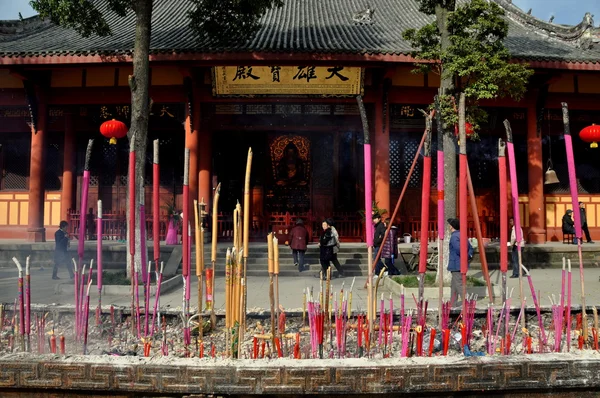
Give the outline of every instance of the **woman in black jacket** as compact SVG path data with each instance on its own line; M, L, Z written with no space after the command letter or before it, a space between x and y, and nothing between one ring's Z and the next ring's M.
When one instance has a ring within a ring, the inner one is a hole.
M336 238L332 232L331 226L326 220L322 222L323 233L320 238L320 262L322 269L323 274L323 278L326 278L326 274L331 262L333 263L338 272L338 277L344 277L344 273L340 264L337 258L337 254L333 252L337 244Z

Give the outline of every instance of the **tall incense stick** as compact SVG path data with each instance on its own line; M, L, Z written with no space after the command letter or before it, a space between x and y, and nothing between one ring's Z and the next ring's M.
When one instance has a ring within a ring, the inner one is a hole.
M131 276L131 285L132 289L131 306L131 321L132 333L134 332L135 326L136 303L135 299L138 286L135 283L137 271L135 264L135 246L136 214L136 198L135 194L136 190L136 162L135 139L135 132L131 137L130 142L129 165L129 245Z
M207 287L206 286L207 295L206 299L207 303L207 309L210 310L211 327L216 327L216 316L214 310L214 275L217 253L218 223L218 203L220 195L220 190L221 184L219 183L216 188L213 199L212 220L212 233L211 256L211 265L210 274L207 269L206 281Z
M160 177L159 154L159 140L157 139L153 141L153 230L152 234L153 238L153 244L155 268L157 272L159 267L160 253L160 206L159 201Z
M491 282L489 272L486 254L483 239L477 206L476 200L471 177L469 166L467 162L467 179L470 203L474 221L478 243L481 266L488 292L488 297L491 304L494 302L494 296Z
M372 211L372 170L371 149L369 128L368 119L362 96L358 95L356 98L361 118L363 130L364 170L364 190L365 222L365 236L367 244L368 260L371 263L373 254L373 234ZM371 326L374 319L374 313L373 308L374 300L372 294L373 266L369 266L368 279L365 285L367 288L367 327L369 335Z
M506 302L507 295L506 286L506 275L508 267L508 243L507 196L507 185L506 162L505 154L506 146L505 142L500 138L498 142L498 157L499 175L500 209L499 213L500 217L500 265L502 276L502 302ZM510 308L508 308L506 313L510 313Z
M201 239L200 224L198 201L194 200L195 231L195 233L196 274L198 284L197 288L198 304L197 314L199 315L199 324L202 325L202 319L201 315L202 311L202 293L203 289L202 285L203 261L204 252L203 247L203 243Z
M459 97L459 137L460 141L459 160L459 204L460 236L460 269L462 276L462 283L463 317L466 317L467 313L466 284L466 276L468 269L468 240L467 231L468 225L467 200L467 165L466 142L465 113L465 96L462 92ZM462 320L466 322L467 319Z
M438 240L437 244L438 250L438 282L439 286L438 311L438 330L443 331L443 297L444 277L443 266L444 268L443 253L443 245L445 236L445 214L444 205L445 201L444 194L444 162L443 139L443 125L441 117L441 112L439 108L439 99L436 95L435 103L437 135L437 187L437 211L438 233Z
M30 344L31 322L31 288L30 265L30 256L27 256L26 260L25 275L25 324L26 346L26 351L30 351Z
M429 230L428 228L429 222L429 214L431 183L431 139L432 119L430 115L426 115L426 127L425 131L426 137L424 145L423 172L421 203L421 227L420 242L419 273L418 308L422 308L424 297L424 282L427 263ZM393 246L398 242L392 242ZM380 313L380 319L384 315ZM391 219L390 224L394 221ZM381 339L381 331L380 336Z
M141 271L143 287L144 301L144 336L148 336L149 309L148 294L149 286L149 282L147 268L147 252L146 225L145 202L145 190L143 182L140 185L139 193L140 235L140 245Z
M102 274L103 270L102 257L102 207L102 201L98 199L97 206L97 278L98 300L98 307L97 312L98 316L98 322L99 322L101 314L102 288Z
M507 144L509 165L509 169L511 185L511 194L515 232L518 254L519 282L519 286L521 305L522 309L524 306L523 278L522 265L522 240L520 214L518 200L518 185L516 169L516 162L512 137L512 132L509 121L505 119L504 124L507 137ZM521 327L525 327L525 319L524 316L521 320Z
M77 268L81 269L83 261L86 226L86 213L88 205L88 196L90 180L90 164L94 139L90 139L87 146L84 166L80 214L80 220L78 242L78 259ZM79 297L77 294L76 299L76 330L78 331L77 335L79 335L80 328L79 315L79 310L82 305L79 301ZM75 284L75 288L78 289L79 282L76 277Z
M581 289L582 317L583 337L586 342L588 338L588 331L586 307L585 300L584 277L584 272L582 252L582 233L581 212L579 208L577 180L576 176L575 163L569 120L568 107L567 103L561 103L563 116L564 132L565 146L566 150L569 180L574 218L575 226L575 236L577 239Z
M246 315L247 279L247 267L249 244L250 214L250 182L251 172L253 153L251 148L249 148L247 158L244 187L244 199L243 222L243 277L244 283L242 286L242 299L243 305L240 324L239 343L238 348L241 349L246 325Z
M23 270L21 265L19 261L14 256L12 261L16 264L18 271L18 294L19 316L19 332L21 339L21 347L24 352L24 343L25 321L24 298L24 294L23 289L24 291L23 280ZM16 308L15 311L16 314Z

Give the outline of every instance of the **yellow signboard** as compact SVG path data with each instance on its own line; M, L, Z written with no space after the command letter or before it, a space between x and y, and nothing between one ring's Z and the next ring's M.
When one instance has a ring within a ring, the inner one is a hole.
M362 93L362 68L356 67L330 66L332 67L310 66L222 66L213 68L213 82L214 94L220 96L249 95L306 95L329 96L354 96Z

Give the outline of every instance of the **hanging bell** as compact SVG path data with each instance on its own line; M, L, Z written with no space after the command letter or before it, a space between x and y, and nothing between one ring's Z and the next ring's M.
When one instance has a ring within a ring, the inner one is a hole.
M555 171L552 168L552 164L549 160L548 164L548 168L546 172L545 173L544 185L559 183L559 180L557 176Z

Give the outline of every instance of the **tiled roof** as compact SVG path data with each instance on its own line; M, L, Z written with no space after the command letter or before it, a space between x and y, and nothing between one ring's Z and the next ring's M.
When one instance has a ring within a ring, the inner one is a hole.
M262 25L257 34L245 41L226 46L221 46L206 38L199 37L189 28L186 13L192 6L191 0L162 0L154 2L151 53L159 53L256 52L286 52L384 54L408 54L411 48L402 37L402 32L408 28L418 28L433 18L418 12L417 0L284 0L284 7L270 10L261 18ZM113 31L113 36L83 38L73 31L52 25L35 17L22 22L0 22L0 56L8 57L23 56L118 54L129 54L133 48L134 18L131 12L125 19L109 14L107 19ZM583 49L546 29L541 29L519 17L519 10L505 0L494 0L507 7L510 25L506 44L514 57L531 60L586 62L600 62L600 48ZM353 21L353 16L368 7L374 11L372 22L363 24Z

